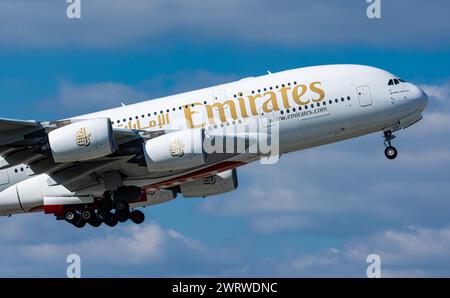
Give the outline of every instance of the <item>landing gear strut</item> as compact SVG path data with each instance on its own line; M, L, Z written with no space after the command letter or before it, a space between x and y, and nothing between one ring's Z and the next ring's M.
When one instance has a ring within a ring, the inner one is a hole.
M391 142L395 137L392 133L391 131L386 131L384 132L384 136L385 140L384 143L386 147L385 151L385 155L388 159L392 160L396 158L398 153L396 148L393 146L392 146Z

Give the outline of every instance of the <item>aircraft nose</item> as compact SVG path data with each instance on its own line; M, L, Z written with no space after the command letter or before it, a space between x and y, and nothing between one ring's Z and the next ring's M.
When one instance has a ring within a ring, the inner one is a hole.
M423 111L426 107L428 103L428 97L426 93L419 87L415 85L413 85L412 95L411 98L415 103L420 110L421 111Z

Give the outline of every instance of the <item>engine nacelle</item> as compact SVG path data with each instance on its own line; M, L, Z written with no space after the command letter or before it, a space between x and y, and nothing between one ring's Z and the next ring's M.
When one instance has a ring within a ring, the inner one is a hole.
M85 161L103 157L112 153L116 150L111 121L105 118L85 120L72 123L49 132L48 137L48 143L51 154L55 162L59 163L68 162Z
M220 173L216 175L193 181L185 183L180 185L180 190L184 198L201 197L205 197L217 195L225 193L236 189L238 186L237 172L236 169L232 169Z
M188 129L186 130L176 131L165 134L149 140L144 145L143 151L147 167L150 172L155 172L181 170L189 169L206 164L206 154L203 147L204 133L202 129Z
M159 189L159 190L149 192L142 196L141 200L138 201L130 204L130 207L135 208L149 206L155 205L167 202L175 199L177 195L174 191L170 190L163 189Z

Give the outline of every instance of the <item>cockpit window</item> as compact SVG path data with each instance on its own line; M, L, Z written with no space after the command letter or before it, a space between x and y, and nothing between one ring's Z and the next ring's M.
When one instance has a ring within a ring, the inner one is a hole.
M399 83L404 83L408 82L404 80L399 78L393 78L395 79L390 79L388 83L389 86L401 84Z

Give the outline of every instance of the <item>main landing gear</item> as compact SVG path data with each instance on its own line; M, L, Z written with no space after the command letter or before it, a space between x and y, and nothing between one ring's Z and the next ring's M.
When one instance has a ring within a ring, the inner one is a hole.
M391 142L395 137L392 133L391 131L386 131L384 132L384 136L385 140L384 143L386 147L385 151L385 155L388 159L392 160L396 158L398 154L397 149L393 146L392 146Z
M129 192L121 190L122 191L110 191L105 193L102 199L99 200L95 206L88 208L86 206L80 207L68 208L63 215L63 219L72 224L76 227L80 228L84 227L87 223L94 227L99 227L103 222L108 226L112 227L116 226L119 222L123 223L129 220L136 224L140 224L144 222L145 216L143 212L139 210L130 210L129 204L127 199L127 195L131 196L132 201L136 201L138 194L134 191Z

